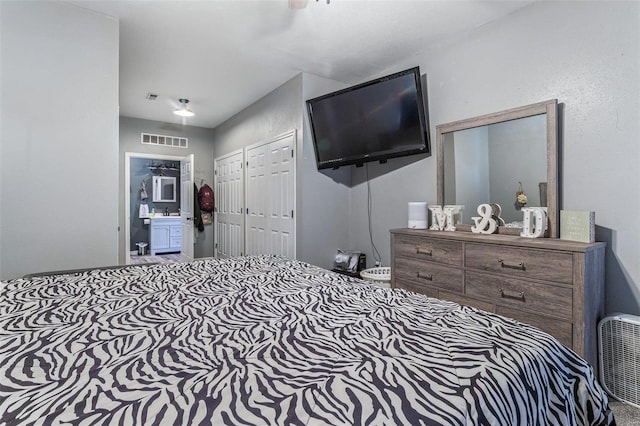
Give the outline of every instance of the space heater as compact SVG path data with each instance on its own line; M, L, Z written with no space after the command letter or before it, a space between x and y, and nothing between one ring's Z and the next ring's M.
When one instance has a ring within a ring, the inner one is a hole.
M640 316L624 314L614 314L601 320L598 327L600 366L600 381L607 392L617 400L640 408Z

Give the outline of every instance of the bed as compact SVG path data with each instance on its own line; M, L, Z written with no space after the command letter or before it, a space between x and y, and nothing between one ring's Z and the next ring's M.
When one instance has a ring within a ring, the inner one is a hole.
M614 425L606 396L587 363L544 332L498 315L401 290L391 290L297 261L275 256L256 256L222 260L208 259L184 263L129 267L7 281L0 284L0 425L18 424L307 425L562 425Z

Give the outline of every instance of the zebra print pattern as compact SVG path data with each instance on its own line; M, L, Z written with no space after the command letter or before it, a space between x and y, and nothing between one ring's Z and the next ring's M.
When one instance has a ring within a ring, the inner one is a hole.
M53 424L270 425L613 425L606 396L594 377L592 369L580 358L542 331L496 315L400 290L386 289L300 262L272 256L263 256L91 271L72 275L13 280L0 284L0 424Z

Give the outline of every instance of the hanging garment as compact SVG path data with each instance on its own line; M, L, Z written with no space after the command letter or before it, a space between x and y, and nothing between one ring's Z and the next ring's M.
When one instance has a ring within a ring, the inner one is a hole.
M194 192L193 221L194 225L198 230L200 232L204 232L204 225L202 219L201 210L198 198L200 198L194 195L198 193L198 189L196 184L194 182Z
M144 181L141 182L140 195L141 200L146 200L148 197L146 190L146 181L142 180Z

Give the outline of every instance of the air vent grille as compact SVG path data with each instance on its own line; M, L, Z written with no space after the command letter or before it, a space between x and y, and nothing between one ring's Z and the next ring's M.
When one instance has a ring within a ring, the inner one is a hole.
M188 148L188 138L184 138L164 135L151 134L147 133L141 133L141 143L151 145L164 146L180 148Z
M605 318L599 323L598 331L600 346L600 375L602 385L614 398L640 408L640 316L617 314Z

